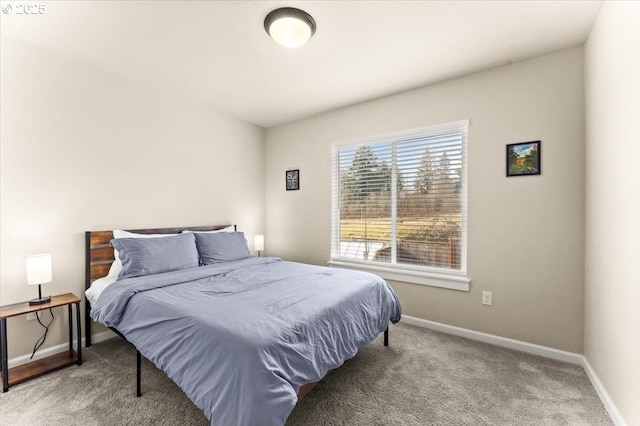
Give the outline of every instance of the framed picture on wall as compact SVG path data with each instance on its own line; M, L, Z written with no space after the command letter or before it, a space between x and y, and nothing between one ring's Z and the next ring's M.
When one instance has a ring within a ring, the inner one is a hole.
M289 170L287 171L286 172L286 189L287 191L294 190L299 190L299 170Z
M506 177L514 176L537 175L541 174L541 141L531 141L529 142L516 143L506 145Z

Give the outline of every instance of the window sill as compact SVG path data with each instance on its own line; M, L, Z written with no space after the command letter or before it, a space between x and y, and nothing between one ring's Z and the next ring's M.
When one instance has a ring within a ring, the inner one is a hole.
M464 276L441 274L408 270L360 263L335 260L328 261L328 266L333 267L346 269L361 270L373 273L384 279L415 284L430 286L468 292L470 284L470 279Z

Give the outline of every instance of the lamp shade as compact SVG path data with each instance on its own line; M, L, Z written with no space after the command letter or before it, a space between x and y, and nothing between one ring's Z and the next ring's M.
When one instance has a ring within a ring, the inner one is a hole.
M316 30L316 24L314 20L308 13L296 8L285 7L271 11L266 17L264 23L265 30L271 36L274 41L283 46L292 48L300 46L306 43L314 34Z
M50 254L37 254L26 256L27 283L30 285L37 285L52 282L52 263Z
M265 250L264 249L264 235L255 235L254 238L254 250L259 251Z

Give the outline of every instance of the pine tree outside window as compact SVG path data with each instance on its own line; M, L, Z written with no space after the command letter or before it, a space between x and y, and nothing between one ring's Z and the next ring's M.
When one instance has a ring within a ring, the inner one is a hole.
M467 160L466 153L468 120L411 130L368 140L334 144L332 148L332 230L331 265L373 270L386 278L464 290L468 290L469 281L466 277L467 191Z

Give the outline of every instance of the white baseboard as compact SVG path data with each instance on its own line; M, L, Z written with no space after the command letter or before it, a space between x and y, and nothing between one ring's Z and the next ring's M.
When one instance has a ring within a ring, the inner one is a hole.
M12 358L8 360L8 367L10 368L52 355L63 352L68 350L68 342L40 350L34 355L33 359L30 359L31 354L27 354ZM105 331L92 336L92 343L97 343L117 336L114 332L110 330ZM74 350L77 350L77 340L74 338L73 345ZM81 338L81 343L84 347L85 343L85 338Z
M106 330L102 332L91 336L92 338L92 344L95 343L99 343L106 340L117 337L119 336L114 332L110 330ZM84 345L85 343L85 339L83 337L82 341Z
M612 420L616 426L625 426L627 425L624 419L612 400L605 388L588 361L586 357L583 357L583 367L590 381Z
M600 399L612 420L616 426L628 426L588 361L583 355L560 350L516 340L444 324L409 316L402 315L401 322L450 334L500 346L582 366Z
M405 323L430 329L491 344L541 356L582 366L584 357L580 354L564 351L543 346L489 334L431 321L409 316L403 315L401 321Z

